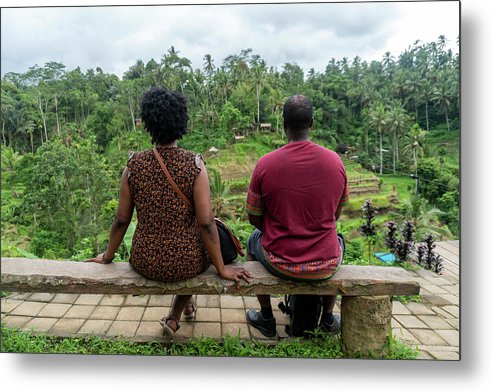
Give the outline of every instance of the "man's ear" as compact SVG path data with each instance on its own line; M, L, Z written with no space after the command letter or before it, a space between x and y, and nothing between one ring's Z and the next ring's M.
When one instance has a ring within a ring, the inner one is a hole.
M310 123L309 127L310 129L313 125L313 119L312 117Z

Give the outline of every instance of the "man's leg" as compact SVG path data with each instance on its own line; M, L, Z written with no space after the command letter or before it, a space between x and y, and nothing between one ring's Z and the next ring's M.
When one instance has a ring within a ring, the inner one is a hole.
M250 308L247 312L246 317L249 323L260 331L264 335L268 337L272 337L276 336L276 322L273 316L272 307L270 297L270 295L256 295L261 308L260 313ZM261 238L262 234L259 230L255 229L247 241L247 260L262 262L263 252L261 248Z
M266 294L267 295L262 295L258 294L256 296L260 305L261 309L261 313L262 315L265 319L269 319L273 317L272 307L271 303L271 299L270 295ZM247 255L247 260L250 261L260 261L257 259L252 255L251 255L248 250Z
M320 328L326 332L331 333L335 333L339 332L340 328L340 317L333 315L333 311L336 300L336 296L322 296L323 304L323 310L320 322Z

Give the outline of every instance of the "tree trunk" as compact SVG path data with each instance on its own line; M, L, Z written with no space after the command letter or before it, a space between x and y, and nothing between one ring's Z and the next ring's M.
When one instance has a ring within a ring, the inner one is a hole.
M130 92L129 94L129 109L132 120L133 131L136 132L135 119L133 105L133 100Z
M445 105L444 110L445 108L445 113L447 125L448 133L450 132L450 128L448 114L447 108Z
M55 111L57 127L57 131L58 135L60 134L61 130L58 112L57 102L57 98L56 93L54 97L55 99Z
M342 296L341 308L342 328L341 332L342 342L342 350L347 357L361 356L365 358L369 357L382 358L389 353L391 337L391 326L392 304L389 296Z
M396 163L397 147L398 149L397 144L396 129L394 129L393 132L393 170L393 174L396 174Z
M258 125L260 122L260 104L259 93L260 87L259 82L256 86L256 90L257 106L257 119ZM259 128L259 125L258 126Z
M428 133L429 130L429 126L428 109L428 102L427 99L425 104L426 116L426 129Z
M5 131L5 123L3 120L2 125L2 139L3 143L6 147L7 144L6 142Z
M45 115L42 106L42 102L41 97L42 96L38 95L38 105L41 115L43 123L43 127L45 134L45 138L47 142L48 139L47 128Z
M382 143L382 133L381 128L379 128L380 144L380 174L383 174L383 160Z

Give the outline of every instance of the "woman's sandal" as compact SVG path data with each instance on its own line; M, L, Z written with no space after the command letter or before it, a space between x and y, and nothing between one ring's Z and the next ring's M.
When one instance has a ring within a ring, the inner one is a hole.
M175 333L180 329L180 324L178 320L172 317L169 316L159 321L163 329L164 336L169 338L173 338ZM169 321L172 320L176 323L176 329L172 329L168 324L168 320Z
M184 319L188 321L194 319L196 314L196 308L195 304L193 300L191 300L187 302L183 310L183 313Z

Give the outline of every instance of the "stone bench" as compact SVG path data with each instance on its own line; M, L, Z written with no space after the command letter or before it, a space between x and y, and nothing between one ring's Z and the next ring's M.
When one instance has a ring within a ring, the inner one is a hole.
M332 278L320 283L300 283L283 280L272 275L258 262L238 263L252 274L254 280L249 284L243 283L238 290L234 282L223 280L217 276L213 267L195 278L179 282L167 283L149 280L136 273L127 262L118 262L107 265L70 261L59 261L39 259L9 258L1 258L1 291L24 292L115 294L220 294L241 295L264 294L304 294L341 295L342 331L341 335L343 351L349 356L356 354L381 356L386 352L391 331L391 318L392 314L391 295L415 295L419 293L420 287L407 271L398 267L357 266L343 265Z

